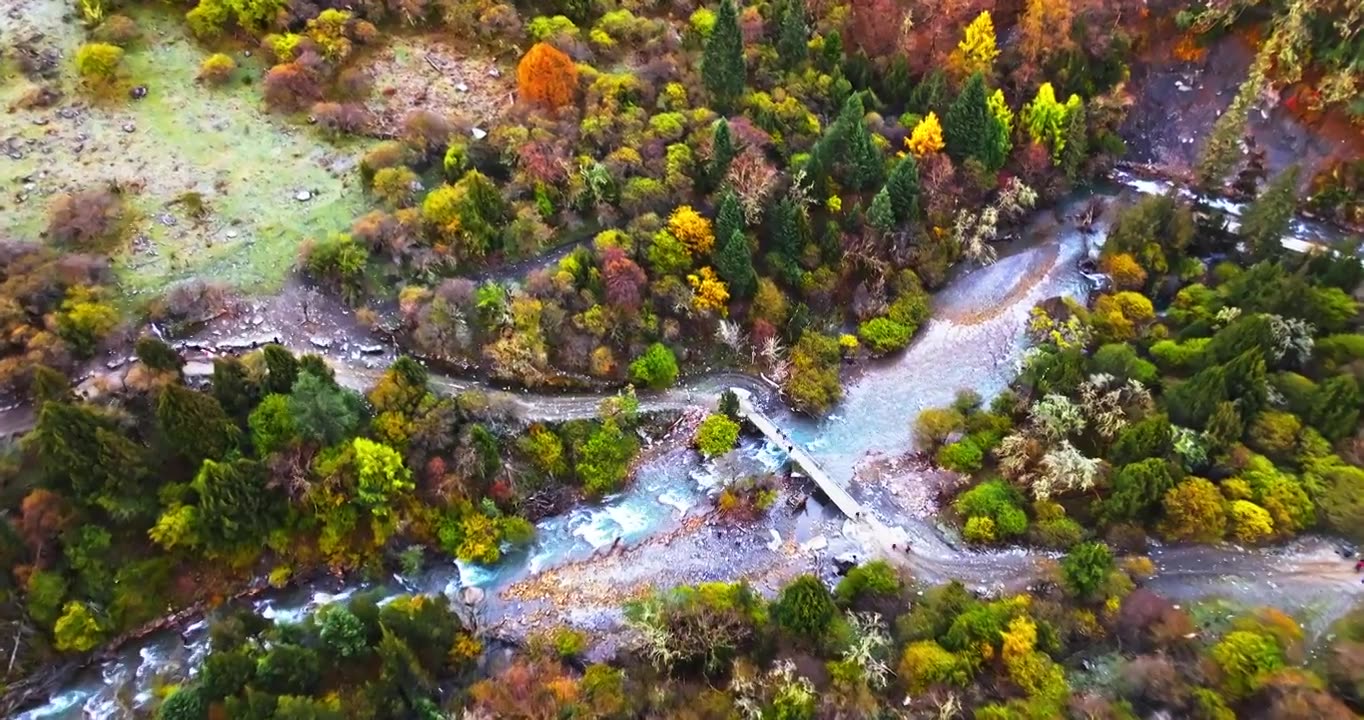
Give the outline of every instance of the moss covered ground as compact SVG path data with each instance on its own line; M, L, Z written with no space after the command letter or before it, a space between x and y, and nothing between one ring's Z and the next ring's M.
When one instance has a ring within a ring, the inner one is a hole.
M9 44L42 35L32 45L60 53L56 77L43 82L61 91L61 99L46 108L18 109L14 105L35 86L9 57L3 65L0 102L13 111L0 116L0 139L6 143L0 158L0 216L4 216L3 232L14 239L39 241L52 195L115 182L127 195L131 221L115 261L121 285L133 299L147 297L191 276L225 282L248 292L267 293L281 286L302 241L345 229L365 204L352 164L368 139L332 144L303 119L266 114L256 79L261 70L242 48L224 48L240 65L230 82L218 89L196 83L197 66L210 52L187 35L179 18L169 12L142 10L131 13L144 35L124 56L122 86L98 99L80 87L71 62L84 31L63 0L16 0L23 6L0 17L0 34ZM197 192L207 210L196 220L189 196ZM139 85L147 88L144 98L133 100L128 91Z

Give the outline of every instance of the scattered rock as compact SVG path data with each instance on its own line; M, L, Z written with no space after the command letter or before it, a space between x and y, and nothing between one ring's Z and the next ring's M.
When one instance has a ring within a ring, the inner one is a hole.
M500 69L496 68L497 67L493 67L489 69L488 74L491 77L496 78L500 78L501 74Z
M826 549L829 545L827 537L821 534L801 544L800 549L804 552L816 552Z
M471 136L476 140L480 140L486 137L488 133L484 130L478 127L473 127L471 130Z
M455 83L455 89L461 93L468 92L469 88L467 84L463 82Z
M78 111L72 107L64 107L57 110L57 114L64 119L73 119L78 115Z
M121 129L124 133L128 133L130 134L135 132L136 128L135 124L131 122L127 122L122 125Z
M310 344L320 349L328 349L332 347L333 341L328 338L317 336L313 336L309 338Z
M146 97L148 91L147 87L143 85L139 85L132 88L129 93L131 98L135 100L140 100Z
M767 549L774 551L780 547L782 542L780 534L775 528L769 528L772 539L767 545Z
M382 354L385 350L384 346L379 344L367 344L365 345L360 345L358 349L360 353L369 355Z
M232 239L237 238L239 233L235 230L228 230L225 234L227 238Z
M31 122L37 126L46 126L51 121L45 117L39 117L41 118L36 118Z
M304 202L309 201L312 197L311 191L303 190L299 190L294 196L295 200L300 202Z

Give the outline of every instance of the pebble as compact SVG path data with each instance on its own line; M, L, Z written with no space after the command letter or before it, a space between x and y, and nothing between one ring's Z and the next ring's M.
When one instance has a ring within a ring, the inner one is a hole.
M501 74L500 69L494 67L489 69L488 74L491 77L496 78L500 78Z
M36 118L31 122L37 126L46 126L51 121L45 117Z
M480 140L486 137L488 133L484 130L477 127L471 128L471 135L475 140Z
M145 98L148 92L147 86L140 85L132 88L129 93L131 98L135 100L139 100Z
M234 239L238 237L238 232L235 230L229 230L225 233L227 238Z
M70 107L63 107L58 110L57 114L64 119L71 119L75 118L77 114L77 109Z
M301 190L296 193L294 197L296 201L303 202L309 201L312 197L312 194L306 190Z
M122 124L121 128L124 133L128 133L130 134L136 132L136 127L134 123L130 122Z
M463 82L460 82L455 85L455 89L460 92L467 92L469 88L467 84Z

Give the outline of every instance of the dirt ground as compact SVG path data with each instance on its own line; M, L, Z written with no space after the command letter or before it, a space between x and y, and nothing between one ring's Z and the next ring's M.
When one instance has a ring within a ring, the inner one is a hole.
M1133 65L1129 91L1137 98L1123 129L1130 161L1160 165L1177 172L1191 169L1212 126L1232 100L1253 59L1254 50L1243 35L1229 35L1214 43L1200 59L1182 62L1175 55L1179 35L1173 33L1151 44ZM1297 162L1302 166L1304 184L1318 171L1340 158L1364 158L1364 128L1349 125L1337 112L1309 121L1294 115L1282 102L1289 94L1268 93L1250 116L1250 130L1259 148L1264 150L1271 174Z
M416 109L427 109L453 115L464 132L477 128L486 132L490 126L514 101L514 68L501 66L489 58L472 56L454 45L432 36L396 37L364 59L363 66L373 75L375 92L367 105L374 117L376 134L389 137L398 133L407 114Z

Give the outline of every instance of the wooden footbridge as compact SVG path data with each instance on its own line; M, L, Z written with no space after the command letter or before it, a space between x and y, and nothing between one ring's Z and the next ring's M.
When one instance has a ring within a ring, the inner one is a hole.
M746 420L769 440L779 446L797 466L806 473L845 516L855 521L866 521L870 519L862 506L848 492L843 486L832 479L806 450L789 437L769 418L752 404L752 394L741 388L731 388L739 400L739 415Z

